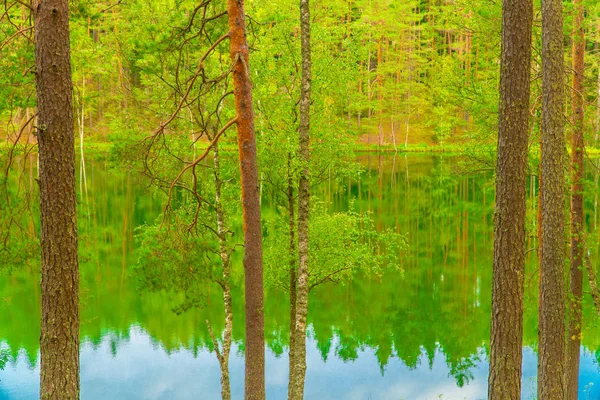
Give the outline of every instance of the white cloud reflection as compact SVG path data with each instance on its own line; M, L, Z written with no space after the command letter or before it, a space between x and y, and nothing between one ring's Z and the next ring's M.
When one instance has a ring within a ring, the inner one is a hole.
M153 342L147 333L136 327L132 327L128 340L119 342L116 353L113 357L110 334L104 337L101 344L94 346L89 343L83 343L81 351L82 400L118 399L131 400L184 400L189 399L220 400L220 374L215 355L202 350L195 359L191 352L184 349L168 354L164 349ZM431 370L427 357L423 352L416 368L409 369L398 358L390 358L382 376L375 353L372 349L359 350L357 360L346 363L334 355L335 342L331 348L327 363L323 361L314 341L309 339L307 349L308 369L306 387L306 400L428 400L432 399L459 400L463 399L474 400L486 398L488 366L483 355L471 371L473 378L461 388L449 373L443 352L437 349ZM39 367L31 368L25 355L21 354L18 359L0 372L0 400L26 400L39 398ZM271 400L286 399L288 366L287 356L276 357L268 350L267 357L267 397ZM600 377L597 364L592 354L583 350L581 372L581 396L586 385L593 381L591 397L597 396L600 391ZM536 354L531 349L525 348L524 356L523 399L531 399L535 392ZM244 360L233 347L230 364L233 399L243 399Z

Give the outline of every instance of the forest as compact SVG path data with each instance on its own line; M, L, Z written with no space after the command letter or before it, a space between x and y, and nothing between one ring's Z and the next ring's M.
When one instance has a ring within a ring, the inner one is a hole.
M600 398L600 236L598 226L600 167L600 2L593 0L355 0L4 0L0 6L0 400L158 399L419 400L571 400Z

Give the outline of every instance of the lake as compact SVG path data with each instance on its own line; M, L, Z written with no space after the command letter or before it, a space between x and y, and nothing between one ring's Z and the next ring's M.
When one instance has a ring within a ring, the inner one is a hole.
M363 155L358 158L365 172L358 178L324 182L314 189L314 196L327 203L332 211L347 210L352 201L357 211L371 211L378 230L389 228L406 235L409 247L400 257L401 269L374 276L361 275L344 284L321 286L311 292L307 349L306 399L406 400L421 399L486 399L491 299L494 190L493 171L469 169L453 157L441 155ZM209 296L206 307L177 315L173 312L173 294L138 292L131 268L136 262L136 228L161 216L164 198L151 193L137 174L104 157L86 157L85 181L80 178L81 326L81 399L220 399L219 367L205 323L208 318L215 329L222 329L223 307L218 290ZM8 352L8 362L0 374L0 400L39 398L39 335L40 307L39 278L35 265L26 265L0 277L0 348ZM267 288L265 296L266 370L267 398L285 400L287 391L289 303L287 294L275 288ZM537 362L537 269L534 250L530 252L526 279L523 388L524 399L535 398ZM600 399L600 339L599 320L588 295L585 300L580 387L580 399ZM242 289L238 284L233 290L234 313L233 346L230 367L233 399L243 399L243 316ZM590 230L595 232L597 193L592 186L586 195L586 219ZM529 203L530 221L534 221L536 181L530 178ZM266 188L263 193L264 215L275 211ZM528 240L528 248L536 249L534 233ZM34 161L24 162L35 170Z

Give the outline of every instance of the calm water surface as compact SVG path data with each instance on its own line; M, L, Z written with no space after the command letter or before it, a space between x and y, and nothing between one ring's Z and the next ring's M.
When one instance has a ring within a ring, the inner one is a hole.
M492 238L493 184L491 172L468 174L457 172L455 159L437 156L363 156L360 160L366 170L361 178L321 184L314 196L329 203L332 210L346 210L352 198L358 211L371 211L379 229L391 228L407 235L410 249L401 255L403 274L389 273L381 277L360 277L344 285L320 287L311 293L307 361L306 399L485 399L487 390ZM178 316L172 312L173 298L167 294L138 293L130 268L135 262L135 228L160 216L162 199L152 197L134 175L105 161L86 159L87 189L81 184L80 203L82 311L81 387L82 399L220 399L219 368L204 321L209 318L216 330L223 328L222 303L216 289L207 307ZM35 267L27 266L9 276L0 276L0 348L9 351L9 362L0 373L0 400L33 399L39 396L39 282ZM270 399L286 399L287 386L287 348L288 306L286 294L269 288L266 295L267 395ZM600 375L597 358L600 345L599 322L589 299L585 300L580 399L600 399ZM525 400L535 396L537 323L536 268L532 260L527 279L523 389ZM243 317L242 290L234 288L234 344L230 364L233 399L243 399ZM588 225L592 231L597 223L593 192L588 197ZM275 212L266 189L263 195L264 213ZM531 181L529 208L534 209L535 181ZM529 249L537 246L531 238Z

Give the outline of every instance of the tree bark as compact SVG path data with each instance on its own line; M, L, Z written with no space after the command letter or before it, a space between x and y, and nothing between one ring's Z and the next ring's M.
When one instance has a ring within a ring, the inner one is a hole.
M596 92L597 96L596 105L596 128L595 137L593 146L598 146L600 129L600 67L598 70ZM596 40L594 50L597 50L598 46L598 41L600 41L600 18L596 17Z
M232 332L233 316L230 274L231 276L231 251L227 244L228 231L225 218L225 213L222 201L222 183L220 172L220 161L218 143L213 148L213 162L214 170L213 174L215 183L215 204L217 220L217 231L219 238L219 249L223 272L223 280L222 284L225 318L225 326L223 336L223 345L221 353L217 352L218 360L220 365L221 371L222 400L231 400L230 379L228 365L232 339Z
M542 216L542 257L540 269L539 331L538 380L538 399L563 399L565 392L564 372L565 368L565 297L564 266L564 202L565 198L564 163L565 140L564 135L564 103L565 97L562 4L561 0L543 0L542 5L542 131L543 153L541 162L544 182L542 189L543 193Z
M227 8L230 32L230 55L235 65L233 71L233 82L236 107L241 178L244 237L244 247L246 342L245 367L245 400L263 400L265 396L264 364L265 366L264 329L262 242L260 201L253 106L252 101L252 88L249 69L249 55L246 34L246 26L243 0L228 0Z
M306 336L308 305L309 283L308 269L309 265L309 231L310 193L310 169L309 165L310 157L310 110L312 77L311 72L310 11L309 0L300 0L301 49L302 67L299 136L299 157L302 165L299 180L298 205L298 253L299 257L296 308L296 320L294 345L295 349L293 354L296 360L293 370L292 383L290 383L291 391L288 398L295 400L303 400L306 369Z
M292 174L291 167L291 154L288 154L288 193L287 191L289 214L289 222L290 246L289 250L290 260L290 285L289 289L290 293L290 317L289 330L290 334L289 351L289 370L288 393L292 393L292 388L294 372L294 368L296 360L295 354L296 326L296 307L297 283L296 246L295 231L296 227L295 214L295 199L294 195Z
M43 0L35 5L36 80L38 115L38 132L40 180L41 261L41 286L42 300L41 323L41 377L40 398L45 399L79 399L79 295L78 250L74 148L74 131L69 29L69 12L67 0Z
M521 395L523 317L526 225L526 189L529 116L530 77L533 5L531 0L503 0L503 24L500 87L500 101L496 190L494 259L493 274L490 364L488 398L496 400L502 399L511 400L520 399Z
M584 101L583 97L584 87L584 63L585 39L583 26L584 12L583 0L575 0L576 13L573 30L572 64L573 68L572 89L572 106L573 118L572 123L573 129L571 141L572 152L571 173L572 177L571 192L571 217L570 292L568 337L565 372L566 390L567 390L565 400L577 400L578 396L579 370L581 338L582 310L583 262L583 213L584 209L583 188L584 162L584 136L583 132L584 114Z

